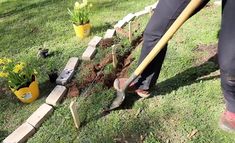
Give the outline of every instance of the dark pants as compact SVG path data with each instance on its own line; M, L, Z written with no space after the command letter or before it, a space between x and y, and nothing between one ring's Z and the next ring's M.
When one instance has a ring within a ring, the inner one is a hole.
M223 0L223 10L222 23L220 35L219 40L219 61L221 72L221 82L224 95L227 107L228 110L235 113L235 17L234 19L235 13L235 0ZM172 24L179 15L184 9L191 0L160 0L158 5L145 30L144 35L144 42L139 61L139 65L140 64ZM144 71L136 81L136 85L141 89L147 90L153 86L156 82L159 76L160 71L166 54L167 48L167 44L163 49ZM195 11L195 13L199 11L202 7L206 5L209 0L204 0L200 8Z

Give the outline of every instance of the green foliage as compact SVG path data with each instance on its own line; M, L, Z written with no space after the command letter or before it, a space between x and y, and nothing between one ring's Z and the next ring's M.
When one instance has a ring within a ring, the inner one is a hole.
M10 59L2 58L4 59L0 59L0 78L1 78L5 79L8 83L8 84L12 89L17 90L22 87L27 87L34 79L33 75L37 74L36 70L34 70L32 66L23 62L13 61Z
M89 16L91 12L90 9L92 6L92 4L88 4L87 0L84 0L83 3L80 4L79 2L76 2L73 10L72 11L69 9L68 8L68 13L70 16L72 23L78 26L79 25L83 25L89 23L90 19L89 21Z

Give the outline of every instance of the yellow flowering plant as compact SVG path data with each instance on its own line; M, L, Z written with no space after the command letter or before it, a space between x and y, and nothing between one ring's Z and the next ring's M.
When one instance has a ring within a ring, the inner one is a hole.
M2 79L7 81L10 88L14 90L18 90L20 88L29 86L31 82L35 80L35 79L34 75L37 74L36 70L32 68L33 67L29 64L22 62L14 62L13 60L5 58L0 59L0 79Z
M74 9L72 10L68 9L68 14L70 15L72 23L78 26L78 25L82 25L86 24L90 22L89 17L89 16L91 12L90 11L91 6L92 8L92 4L90 4L86 1L88 0L83 0L83 2L82 3L76 2L75 1Z

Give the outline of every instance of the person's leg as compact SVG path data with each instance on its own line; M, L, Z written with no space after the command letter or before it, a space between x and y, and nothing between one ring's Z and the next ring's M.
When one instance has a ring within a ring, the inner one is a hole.
M160 0L144 32L144 40L142 49L138 64L139 65L149 53L160 39L175 20L182 11L187 5L190 1L191 0ZM135 82L136 86L140 89L147 90L149 89L151 85L155 84L156 81L158 77L164 60L167 49L167 44L163 49L156 57L147 67L144 71Z
M144 32L144 41L143 46L139 60L139 65L149 53L164 34L176 19L181 13L191 0L160 0L157 7L156 8L153 15L150 20ZM163 49L156 57L147 67L144 71L135 82L136 87L143 90L149 90L156 82L160 73L161 68L164 60L167 49L167 44ZM197 12L208 3L209 0L205 0L202 4L195 12L196 13Z
M219 40L219 53L218 51L219 58L219 62L221 74L221 84L228 111L233 112L235 113L235 26L234 28L235 22L234 16L235 12L235 1L233 0L228 0L224 1L223 6L222 22Z
M225 130L235 132L235 26L234 28L235 22L234 16L235 10L235 1L233 0L224 0L223 3L222 23L221 28L219 40L219 62L221 74L221 85L226 105L226 110L223 114L220 121L220 127Z
M191 0L160 0L144 32L144 42L143 46L139 60L139 65L153 48L160 39L181 13ZM147 67L141 75L131 84L130 91L133 91L133 89L136 89L135 92L142 97L147 97L149 96L148 89L155 84L160 72L165 56L167 49L167 44L163 49L154 59ZM118 90L124 86L127 79L128 78L119 78L114 81L114 88ZM194 14L196 13L207 4L209 0L203 0L203 2L200 7L195 10Z

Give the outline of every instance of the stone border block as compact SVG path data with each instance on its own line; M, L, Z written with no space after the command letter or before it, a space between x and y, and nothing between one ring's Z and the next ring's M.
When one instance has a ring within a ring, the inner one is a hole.
M94 36L92 40L88 43L88 46L94 47L98 47L97 46L101 40L102 38L103 37L95 36Z
M111 38L113 38L116 33L116 30L114 29L108 29L106 32L105 36L104 34L104 39Z
M132 13L130 13L122 19L124 20L124 21L128 23L134 19L135 17L136 16Z
M46 99L46 103L55 107L56 106L57 106L62 99L65 94L66 94L67 90L67 88L65 86L57 85L49 95Z
M121 28L125 26L126 22L127 21L121 20L114 26L115 30L117 28Z
M36 131L35 128L31 125L27 123L24 123L20 126L6 138L3 141L3 143L22 143L26 142Z
M145 6L145 10L149 12L153 11L153 6L151 5L146 7Z
M25 121L37 129L38 128L39 128L44 121L51 115L53 111L53 107L45 103L43 104Z
M65 67L65 69L70 69L75 70L77 68L79 61L78 57L71 57L68 61Z
M156 9L157 5L158 5L158 1L152 5L152 9Z
M134 14L136 17L140 17L149 13L150 12L146 10L142 10L142 11L137 12Z
M215 0L214 3L214 5L219 6L223 5L222 4L222 0Z
M56 80L56 83L60 85L66 85L72 78L75 73L75 70L71 69L64 69Z
M93 59L97 51L98 50L94 47L88 46L88 47L83 54L82 57L83 60L89 61Z

